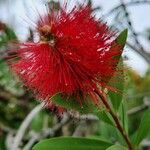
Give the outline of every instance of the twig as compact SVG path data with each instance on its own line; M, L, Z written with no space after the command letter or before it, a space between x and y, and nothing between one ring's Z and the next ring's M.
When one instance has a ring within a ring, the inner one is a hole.
M150 140L146 139L148 140L145 139L145 141L144 139L140 145L141 147L146 148L144 147L150 148Z
M138 35L133 27L129 14L127 8L130 6L143 4L147 4L150 5L150 0L142 0L144 1L138 0L127 2L126 3L122 0L121 0L121 4L120 4L111 10L106 14L103 17L105 18L109 16L109 15L114 13L117 12L118 12L118 10L122 7L124 11L127 22L130 29L132 33L136 43L138 44L135 44L139 46L138 47L134 45L129 42L127 42L127 45L128 47L136 52L145 59L149 66L150 66L150 53L146 52L143 47L140 43L137 37L137 35Z
M144 49L142 45L140 43L138 39L137 34L132 24L132 21L131 21L129 12L128 12L126 4L125 5L124 0L120 0L122 9L123 9L125 16L128 26L130 29L135 41L138 46L138 48L139 46L141 50L144 51Z
M81 137L85 131L86 129L87 131L87 126L86 122L82 120L78 126L76 128L72 136L75 137Z
M145 92L141 93L136 93L136 95L129 95L124 98L129 99L139 98L150 97L150 92Z
M135 0L135 1L126 2L125 4L127 7L137 5L145 4L150 5L150 0L142 0L144 1L139 0ZM119 5L117 6L112 9L106 14L105 13L104 17L107 17L117 11L121 6L122 5Z
M140 106L133 108L132 109L128 111L128 115L133 115L138 113L144 111L150 107L150 103L149 100L145 99L143 100L144 102L144 104Z
M14 139L13 146L12 144L12 149L10 150L19 150L19 145L24 135L26 130L33 119L41 110L43 106L43 104L40 104L37 106L30 112L21 125Z
M30 150L35 142L36 142L39 137L39 135L38 134L34 134L33 136L32 134L32 137L29 141L25 146L23 149L24 150Z
M26 145L24 146L23 150L30 150L33 145L36 141L40 141L40 140L45 138L48 137L53 137L58 130L62 128L65 124L67 124L70 119L70 117L65 113L64 112L63 119L62 118L61 122L57 123L54 127L46 129L39 133L33 133L30 139Z
M97 121L99 120L97 116L90 114L86 114L88 115L82 115L79 117L80 120L84 120ZM78 118L77 118L77 119L78 119Z
M71 117L72 118L78 120L84 120L97 121L99 120L98 117L92 114L85 114L81 115L79 112L73 111L68 111L68 112Z
M7 150L11 150L11 147L13 143L13 135L15 135L11 132L9 132L6 137L5 143L6 147Z
M128 47L129 47L136 52L145 59L149 66L150 66L150 54L144 51L141 51L141 49L139 49L132 45L132 44L128 42L126 43Z
M115 123L117 128L121 134L125 141L127 145L129 150L134 150L134 149L127 134L122 126L118 117L116 113L115 114L111 107L107 100L106 101L106 96L98 91L99 90L95 90L95 92L101 99L101 100L108 111L109 113L112 117Z
M144 104L143 105L136 107L130 110L129 110L127 114L131 116L132 115L137 114L137 113L145 110L149 108L149 106Z
M5 125L0 122L0 129L4 131L4 132L15 133L17 131Z

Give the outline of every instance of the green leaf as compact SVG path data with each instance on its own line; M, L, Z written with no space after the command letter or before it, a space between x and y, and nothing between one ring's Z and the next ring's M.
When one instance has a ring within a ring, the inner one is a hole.
M91 113L95 114L98 118L111 125L115 125L114 124L112 120L110 115L102 108L101 110L97 108L97 107L88 97L85 102L85 103L82 104L82 106L78 103L80 102L76 102L78 101L73 98L65 99L64 100L61 96L61 94L57 94L51 98L52 102L57 105L58 105L67 109L72 109L81 113L82 114L87 114Z
M73 98L63 99L60 93L58 94L57 94L50 99L54 102L52 103L56 103L54 104L61 106L68 109L73 109L83 114L86 113L92 113L93 111L96 107L95 105L94 107L94 104L88 100L84 103L83 102L82 107L79 103L78 101L77 103L77 100Z
M133 140L135 145L141 144L140 143L142 140L150 135L150 129L149 131L150 125L150 107L144 114L141 120L141 122L138 130L137 131L136 135L134 136L134 140Z
M45 113L42 111L38 113L34 118L31 123L30 128L35 131L38 132L41 130L42 130L44 121Z
M124 88L124 80L123 65L123 60L121 58L121 54L117 59L121 61L118 61L117 69L119 69L120 70L119 79L114 78L117 76L118 78L118 75L114 74L114 75L110 80L110 84L113 84L113 88L114 87L118 90L119 90L120 93L115 93L110 91L109 94L112 104L115 110L118 111L120 105L122 101L122 96ZM126 42L128 33L128 29L126 29L122 31L116 39L117 40L115 40L117 44L121 45L121 47L122 51L124 47Z
M118 75L113 75L115 76L111 78L110 83L112 86L113 84L113 87L117 89L117 92L109 91L108 94L109 96L114 109L116 110L114 111L118 111L119 108L122 101L124 88L124 76L123 69L121 69L119 74L119 78ZM123 68L123 63L122 59L121 59L118 65L118 68ZM117 79L115 78L116 76L117 78Z
M114 126L114 123L112 118L110 114L104 110L100 111L100 110L93 112L99 119L108 124L112 126Z
M18 96L22 95L24 91L22 87L21 89L20 82L19 84L18 80L14 80L14 78L6 62L1 61L0 64L0 86L3 86L6 90L15 95Z
M94 139L82 138L66 137L58 137L60 138L55 138L44 140L40 142L33 147L33 150L49 150L47 149L56 150L104 150L111 146L112 144L108 142L100 140Z
M14 30L7 26L6 27L5 31L7 38L8 42L10 40L17 40L17 37L14 31Z
M117 44L124 46L126 42L128 33L128 29L126 29L122 31L116 39Z
M127 134L128 132L128 120L127 109L127 105L126 101L122 101L122 102L119 109L119 115L121 119L122 123L123 126Z
M124 140L123 140L122 136L116 127L110 125L105 123L106 122L100 122L99 128L98 132L99 130L99 133L100 137L111 141L118 141L120 143L124 144Z
M129 150L127 148L120 145L114 145L110 147L105 150Z
M6 49L4 48L2 47L4 47L9 43L7 42L13 41L17 41L17 37L14 31L14 30L7 26L6 26L4 30L4 32L1 36L0 34L0 48Z

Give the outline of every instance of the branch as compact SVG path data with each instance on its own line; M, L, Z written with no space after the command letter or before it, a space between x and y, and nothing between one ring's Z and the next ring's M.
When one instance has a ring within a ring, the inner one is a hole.
M40 112L43 107L43 104L39 104L41 105L36 106L27 116L21 125L14 139L13 146L12 144L12 149L10 150L18 150L19 149L19 145L24 135L26 130L29 126L29 125L35 116Z
M144 102L144 104L140 106L133 108L126 113L129 115L133 115L140 112L147 110L150 106L150 104L149 100L145 99L143 100Z
M70 116L66 115L68 114L64 114L63 119L62 118L61 122L57 123L54 127L45 129L38 133L32 132L31 131L31 135L30 139L26 145L24 146L23 150L30 150L34 144L36 142L47 137L53 137L58 130L62 128L65 124L67 124L70 118L71 117L75 118L73 119L82 120L98 121L99 121L98 117L94 115L90 114L78 116L77 115L73 116L74 115ZM128 115L132 115L140 111L141 111L143 110L137 108L144 108L142 107L137 107L135 108L134 108L128 111ZM74 136L78 135L77 134L77 132L74 132ZM144 105L147 107L148 107L148 103L146 106L146 102Z
M128 42L126 43L128 47L129 47L136 52L145 59L149 66L150 68L150 54L144 51L142 51L142 50L137 48L133 45L130 43Z
M127 145L129 150L134 150L133 146L130 140L128 135L121 124L118 116L113 110L111 107L111 106L106 98L107 96L103 93L102 93L97 90L93 91L99 96L106 109L107 109L109 113L112 117L115 123L116 127L122 136Z
M17 131L5 125L0 122L0 129L4 131L4 132L15 133Z
M9 132L6 137L5 143L6 147L7 150L11 150L11 147L13 143L13 133Z
M142 0L144 1L138 0L134 0L136 1L127 2L124 4L128 7L131 6L144 4L149 5L150 5L150 0ZM122 5L119 5L109 11L108 13L103 16L106 17L107 17L117 11L121 6Z
M86 114L88 115L82 115L78 118L81 120L84 120L97 121L99 120L97 116L90 114ZM78 119L77 116L76 119Z
M134 28L133 27L129 14L127 8L130 6L145 4L146 4L150 5L150 0L142 0L144 1L138 0L127 2L126 3L122 0L121 0L121 4L120 4L111 10L106 14L103 16L104 18L109 16L109 15L119 11L120 8L123 8L125 14L126 20L130 29L135 40L137 46L133 45L129 42L127 42L127 46L136 52L145 59L149 66L150 66L150 53L149 53L146 51L145 51L143 47L140 43L137 37L138 35Z
M130 99L139 98L150 97L150 92L142 92L144 93L139 93L135 95L130 95L126 96L126 99Z
M61 122L57 123L54 127L45 129L39 133L32 133L30 140L28 142L23 149L24 150L30 150L33 145L36 141L40 141L40 140L45 138L48 137L53 137L58 130L62 128L65 124L67 124L70 119L70 117L65 113L64 112L63 119L62 118Z
M71 110L73 111L68 111L69 114L71 118L78 120L84 120L97 121L99 120L97 116L92 114L85 114L81 115L79 112L75 111Z
M129 110L127 114L129 115L133 115L138 113L139 112L143 111L149 108L149 106L144 104L144 105L139 106L134 108L130 110Z
M138 39L137 34L132 24L132 23L129 12L128 11L126 4L125 5L124 0L120 0L122 9L123 9L125 16L129 29L130 29L135 41L136 44L139 48L140 46L140 48L143 52L144 49L142 45L140 43Z
M83 136L83 133L86 132L87 128L87 126L86 122L82 120L78 126L76 128L72 136L75 137L79 137Z
M149 148L150 146L150 140L147 139L146 141L146 139L144 140L143 141L140 145L141 147L145 148L145 147Z

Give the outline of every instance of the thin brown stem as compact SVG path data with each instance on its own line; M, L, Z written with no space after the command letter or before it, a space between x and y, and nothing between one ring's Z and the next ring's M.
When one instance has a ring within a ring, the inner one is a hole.
M134 150L134 149L127 134L121 124L119 119L117 115L112 109L110 105L106 99L106 96L98 91L96 89L95 92L101 99L104 105L112 117L115 123L117 128L121 134L125 141L128 146L128 149L130 150Z

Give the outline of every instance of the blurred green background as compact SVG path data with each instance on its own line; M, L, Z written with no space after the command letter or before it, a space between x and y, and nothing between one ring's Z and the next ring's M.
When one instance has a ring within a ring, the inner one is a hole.
M25 12L16 11L13 4L16 8L20 6L27 12L30 12L37 7L41 13L47 3L52 4L53 2L55 6L59 6L58 2L35 1L31 4L22 0L19 1L15 0L1 0L0 3L1 12L0 27L0 150L4 150L11 149L11 142L19 127L27 116L39 103L34 97L32 93L27 89L22 84L15 75L13 75L6 62L7 52L9 49L13 49L13 43L19 41L28 41L37 40L33 30L32 21L33 17L30 18L31 14L18 18L17 14L21 15ZM149 108L150 104L150 50L150 26L148 26L139 31L137 30L136 23L138 16L139 15L132 17L131 7L137 9L134 13L137 11L141 12L145 11L146 20L141 20L141 22L150 22L148 15L150 12L146 12L147 8L150 10L150 1L142 0L134 0L118 1L107 2L103 0L101 2L89 1L88 3L94 7L95 14L101 15L102 17L112 18L110 19L105 19L113 29L120 31L125 28L129 28L129 35L127 45L123 57L125 64L125 80L123 100L126 104L127 114L129 117L129 134L132 136L137 129L140 123L141 117L145 111ZM117 135L112 127L105 123L96 119L90 119L82 117L78 117L78 114L74 113L76 117L72 117L53 134L48 134L48 136L74 135L81 136L99 137L105 139L115 142ZM21 149L27 145L30 139L34 137L33 135L39 135L43 130L52 128L61 121L61 117L47 108L40 111L33 119L24 135L20 144ZM141 149L146 150L150 150L150 138L145 138L141 144ZM46 136L43 135L35 140L32 145L33 145L41 138L46 138ZM75 3L70 1L69 5L70 7ZM105 9L105 5L109 5L109 9ZM26 150L32 148L26 146ZM139 60L138 62L134 62L134 60ZM19 27L25 26L24 29ZM26 23L21 20L26 20ZM35 15L36 11L32 14ZM133 63L135 65L129 65Z

